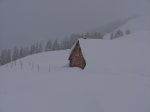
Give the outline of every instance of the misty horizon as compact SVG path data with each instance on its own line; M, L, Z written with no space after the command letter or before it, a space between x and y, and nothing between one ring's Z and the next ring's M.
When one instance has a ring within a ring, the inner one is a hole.
M100 0L102 1L96 0L75 0L77 1L71 0L49 0L51 1L45 0L25 0L27 1L21 0L0 0L0 18L1 16L0 23L0 49L7 47L9 48L17 45L21 46L22 45L29 45L37 41L45 41L49 39L60 39L68 36L73 33L80 33L85 32L96 29L96 28L112 22L118 20L123 20L123 19L137 15L150 15L149 11L150 9L150 1L146 0Z

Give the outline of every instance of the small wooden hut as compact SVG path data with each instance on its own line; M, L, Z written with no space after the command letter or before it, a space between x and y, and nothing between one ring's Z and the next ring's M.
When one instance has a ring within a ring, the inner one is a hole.
M84 69L86 65L85 58L84 60L83 54L81 49L79 40L78 40L72 49L71 53L69 57L69 62L70 60L69 66L72 67L78 67L82 69Z

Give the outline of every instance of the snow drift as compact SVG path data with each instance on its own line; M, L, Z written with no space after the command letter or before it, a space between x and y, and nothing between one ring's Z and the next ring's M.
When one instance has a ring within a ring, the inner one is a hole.
M100 72L98 73L110 72L111 70L111 73L125 73L142 74L149 75L150 73L150 50L149 52L150 44L150 32L139 32L141 33L136 33L131 35L125 36L124 37L112 40L107 40L87 39L81 39L79 40L82 51L86 61L86 65L85 69L89 70L98 71Z

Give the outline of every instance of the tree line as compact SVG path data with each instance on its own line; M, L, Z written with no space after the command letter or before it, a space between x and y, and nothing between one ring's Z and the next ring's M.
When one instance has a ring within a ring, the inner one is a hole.
M124 33L123 31L119 29L119 31L118 29L115 33L111 33L110 38L111 40L114 39L121 37L125 35L129 35L131 32L128 28Z
M15 47L12 49L5 49L1 50L0 55L0 65L2 65L12 62L10 61L15 61L19 59L33 54L49 51L62 50L66 49L70 49L76 41L80 38L84 38L99 39L103 39L103 35L100 34L102 33L96 32L92 33L86 32L87 33L76 34L72 34L68 37L64 38L61 40L57 40L57 39L53 41L52 39L48 40L44 46L43 44L38 42L36 43L35 43L29 47L23 47L21 48Z

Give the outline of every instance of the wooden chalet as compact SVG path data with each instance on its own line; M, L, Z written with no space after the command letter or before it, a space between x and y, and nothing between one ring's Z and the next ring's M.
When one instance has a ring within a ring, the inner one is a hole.
M110 71L114 73L127 72L131 71L136 73L137 71L135 70L141 70L141 66L143 70L143 71L147 71L150 69L146 68L145 69L145 65L150 65L149 63L150 61L146 61L150 59L149 58L150 53L148 52L149 50L149 43L148 43L150 39L147 36L143 37L137 35L133 38L122 38L111 40L103 39L105 40L97 39L79 39L74 45L71 50L71 52L69 58L70 63L70 67L78 67L82 69L85 69L85 67L87 71L93 71L98 73L102 72L103 73L107 72L106 73ZM136 48L138 48L139 46L140 50ZM144 37L145 41L143 39ZM141 40L143 41L138 41Z
M84 60L83 54L81 49L79 40L78 40L72 49L71 53L69 57L69 62L70 60L69 66L72 67L78 67L82 69L84 69L86 65L85 58Z

